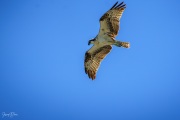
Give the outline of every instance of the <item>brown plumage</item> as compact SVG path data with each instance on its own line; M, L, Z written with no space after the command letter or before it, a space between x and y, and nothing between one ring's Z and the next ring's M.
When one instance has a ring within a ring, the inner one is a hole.
M94 44L85 54L84 66L85 68L85 73L88 74L89 78L91 78L93 81L96 77L96 73L99 67L101 62L111 50L112 49L112 45L117 45L115 46L122 47L120 46L127 48L129 47L129 43L126 42L116 41L115 38L117 36L119 29L119 21L122 15L122 14L126 7L126 3L125 5L122 1L119 5L117 1L111 8L111 9L106 12L100 19L100 29L98 35L93 39L89 41L89 45L90 43Z
M106 46L101 47L95 50L93 54L86 52L85 57L85 73L88 74L89 78L92 78L93 81L96 77L96 73L99 67L101 62L104 58L110 51L112 48L110 45L106 45Z
M110 10L109 10L101 17L99 21L100 21L100 30L99 34L109 33L110 36L114 38L115 38L118 33L119 29L119 23L120 23L119 19L121 18L122 14L126 7L126 3L125 5L124 2L121 2L118 6L118 2L116 2Z

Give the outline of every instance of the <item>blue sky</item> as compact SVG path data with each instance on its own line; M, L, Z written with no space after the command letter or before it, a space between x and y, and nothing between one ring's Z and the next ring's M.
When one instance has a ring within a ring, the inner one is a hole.
M30 1L20 0L1 0L0 3L0 96L0 113L5 112L14 112L19 114L12 119L23 120L51 120L97 120L101 119L106 120L179 120L180 118L180 21L180 1L176 0L150 0L152 1L138 0L134 1L130 0L125 0L127 7L121 19L121 29L116 39L131 42L131 48L127 49L115 47L102 63L99 70L95 81L90 80L84 71L84 53L89 49L88 40L96 36L99 30L99 18L117 1L109 0L98 1L96 0L89 1L77 0L60 1L58 0L34 0ZM10 119L6 117L1 119Z

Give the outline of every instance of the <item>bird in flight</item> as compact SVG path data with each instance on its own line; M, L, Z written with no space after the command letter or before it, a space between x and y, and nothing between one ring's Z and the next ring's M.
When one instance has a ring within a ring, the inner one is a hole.
M93 80L96 78L96 74L101 62L111 50L112 49L112 45L119 47L129 48L130 46L131 45L127 42L124 42L116 40L115 37L117 36L120 26L119 27L120 21L120 17L121 19L122 14L126 7L126 3L125 5L124 2L122 2L118 4L118 2L116 2L100 19L100 27L98 35L94 38L88 41L88 45L93 44L93 45L85 54L84 66L85 68L85 73L89 75L87 76Z

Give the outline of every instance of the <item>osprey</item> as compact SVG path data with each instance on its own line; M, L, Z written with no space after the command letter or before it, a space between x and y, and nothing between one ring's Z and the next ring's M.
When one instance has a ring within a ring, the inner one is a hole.
M93 39L89 40L88 45L93 44L93 45L85 54L84 66L85 68L85 73L88 74L89 78L91 78L93 81L96 77L96 73L99 67L101 62L111 50L112 49L112 45L119 47L129 48L130 46L131 45L127 42L124 42L115 40L116 35L117 36L119 28L120 19L124 10L125 10L126 6L127 5L123 3L125 2L121 2L119 5L117 1L100 19L100 29L98 35Z

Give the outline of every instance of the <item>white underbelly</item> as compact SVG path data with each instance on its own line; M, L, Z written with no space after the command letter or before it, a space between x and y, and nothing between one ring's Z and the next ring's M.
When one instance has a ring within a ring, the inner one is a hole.
M97 39L98 43L102 45L111 45L113 40L109 37L102 36L104 37L98 36Z
M103 37L98 37L97 41L98 39L98 42L106 42L107 40Z

